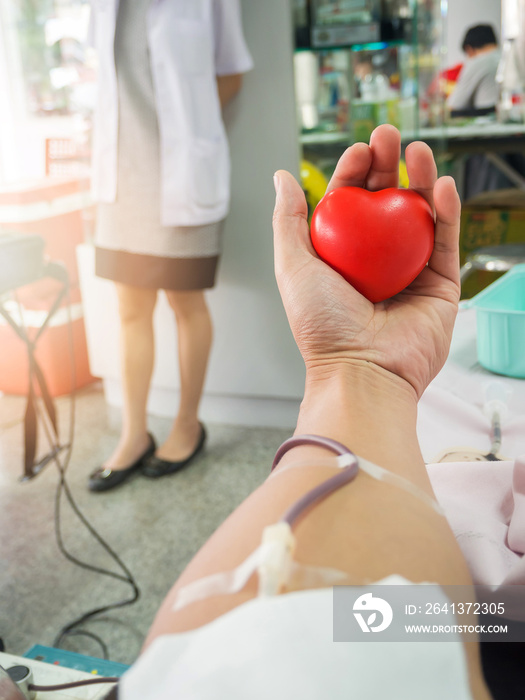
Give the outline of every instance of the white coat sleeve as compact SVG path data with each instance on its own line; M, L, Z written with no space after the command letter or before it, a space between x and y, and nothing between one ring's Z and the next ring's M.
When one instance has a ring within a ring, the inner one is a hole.
M92 48L95 46L96 24L96 12L93 1L89 3L89 7L90 5L89 21L86 39L86 45Z
M242 23L240 0L213 0L214 48L216 75L220 76L244 73L252 69L253 61L245 40Z

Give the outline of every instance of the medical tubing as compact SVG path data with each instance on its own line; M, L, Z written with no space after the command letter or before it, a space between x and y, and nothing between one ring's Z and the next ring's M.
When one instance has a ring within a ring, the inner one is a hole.
M272 471L287 451L297 446L312 445L326 448L339 455L350 455L354 460L334 476L315 487L288 508L279 521L286 522L292 527L295 522L303 512L319 501L353 480L357 475L359 468L357 457L343 444L329 438L313 435L303 435L293 437L285 441L277 451L272 466Z
M319 485L306 494L287 510L281 518L281 521L287 522L291 527L301 514L317 502L348 483L354 479L358 471L358 466L357 461L351 465L342 469L338 474Z
M489 454L485 457L490 461L500 461L497 455L501 449L502 437L502 424L508 412L508 402L511 392L507 386L498 380L493 380L484 385L484 401L483 412L491 420L491 445Z
M306 445L312 445L324 447L339 455L343 455L350 454L356 456L346 446L339 442L330 438L309 434L305 434L292 437L284 441L277 451L271 467L271 472L276 467L286 452L295 447Z
M278 521L264 528L261 545L240 565L233 572L214 574L192 582L178 592L177 601L172 609L177 610L197 600L202 600L209 596L237 592L244 586L253 572L257 571L259 578L259 595L276 595L288 582L292 565L295 540L292 530L293 525L300 515L317 502L354 479L359 470L358 459L345 445L329 438L313 435L299 435L288 439L277 450L271 469L273 470L286 452L297 446L310 445L323 447L338 455L339 470L337 474L312 489L289 507ZM345 578L344 573L336 572Z
M218 573L193 581L179 591L173 609L178 610L193 602L204 599L212 595L229 594L240 591L246 584L252 573L257 572L259 577L259 596L276 595L288 584L293 565L301 571L316 572L323 580L323 586L329 581L332 586L349 577L347 573L320 567L306 567L293 560L295 541L293 526L297 519L310 507L354 479L360 469L374 479L387 481L405 490L427 503L442 516L443 514L437 503L427 494L409 481L357 456L343 444L329 438L313 435L299 435L288 439L278 448L272 466L272 471L287 451L298 446L309 445L323 447L337 454L337 459L333 460L339 467L338 473L312 489L289 507L278 521L263 528L261 545L244 560L234 571Z
M496 455L499 451L501 447L502 442L502 438L501 421L499 412L495 411L492 417L491 426L491 443L490 454Z

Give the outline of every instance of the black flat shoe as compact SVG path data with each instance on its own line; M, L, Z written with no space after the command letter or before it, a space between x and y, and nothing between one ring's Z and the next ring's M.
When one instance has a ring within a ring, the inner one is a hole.
M152 435L148 433L150 443L142 455L132 464L128 467L123 469L112 469L104 467L100 467L90 475L88 484L89 490L99 492L111 489L121 484L125 481L142 466L143 462L153 455L156 448L156 444Z
M201 424L201 432L196 446L192 453L185 459L177 461L171 461L162 459L153 454L144 463L142 469L142 474L150 478L159 478L179 471L190 464L191 461L200 453L204 446L207 435L204 425Z

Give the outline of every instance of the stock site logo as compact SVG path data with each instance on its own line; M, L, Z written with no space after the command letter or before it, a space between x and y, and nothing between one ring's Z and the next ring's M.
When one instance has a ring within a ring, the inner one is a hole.
M380 632L388 628L392 621L393 617L393 612L391 607L387 601L378 597L373 597L372 593L367 593L360 596L355 602L353 606L354 615L360 627L363 632ZM378 613L380 613L382 619L379 620L378 624L373 624L377 622ZM369 613L366 620L363 613Z

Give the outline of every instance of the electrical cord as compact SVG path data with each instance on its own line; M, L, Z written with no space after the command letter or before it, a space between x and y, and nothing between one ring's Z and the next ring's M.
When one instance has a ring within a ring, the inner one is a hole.
M113 609L124 607L137 601L140 596L140 590L132 574L117 554L85 517L74 500L65 477L65 470L56 458L57 465L60 475L59 486L56 493L55 506L55 533L60 551L69 561L86 570L116 579L130 585L133 591L131 597L118 602L94 608L80 616L62 628L52 644L58 648L63 638L69 634L81 634L97 639L97 636L90 632L75 629L92 618ZM124 575L85 562L72 555L66 548L63 541L60 525L61 500L63 493L75 514L93 537L111 557L124 573ZM99 640L105 659L108 655L107 649L101 640Z
M100 684L118 683L121 679L118 677L101 677L99 678L89 679L69 682L67 683L51 685L44 685L28 684L28 690L36 692L51 692L65 690L85 686Z
M120 677L104 677L88 678L60 683L42 685L33 683L33 672L30 666L23 664L17 664L6 669L0 666L0 696L1 700L19 700L23 698L30 700L36 692L58 692L86 686L106 684L110 684L114 686L106 698L114 698L118 697L117 685L120 681Z
M69 430L69 442L65 445L58 445L58 436L54 437L43 412L37 406L37 412L49 443L51 451L47 461L54 461L59 473L59 480L56 491L54 512L55 534L58 547L67 560L86 570L124 582L132 588L131 597L92 609L65 625L58 633L53 643L53 647L59 648L64 638L69 635L85 636L94 639L100 646L104 660L109 658L107 646L98 635L78 628L87 621L111 610L128 606L136 602L140 596L140 589L133 575L121 559L81 511L74 499L66 479L66 472L70 464L75 437L76 403L76 371L71 309L71 299L69 281L65 272L62 279L66 287L66 291L68 339L71 364L71 380ZM61 525L61 506L63 494L74 513L91 535L108 554L122 571L121 573L100 567L81 560L68 551L63 541ZM34 359L34 345L28 342L28 350L31 363ZM63 463L59 455L62 450L67 450Z

